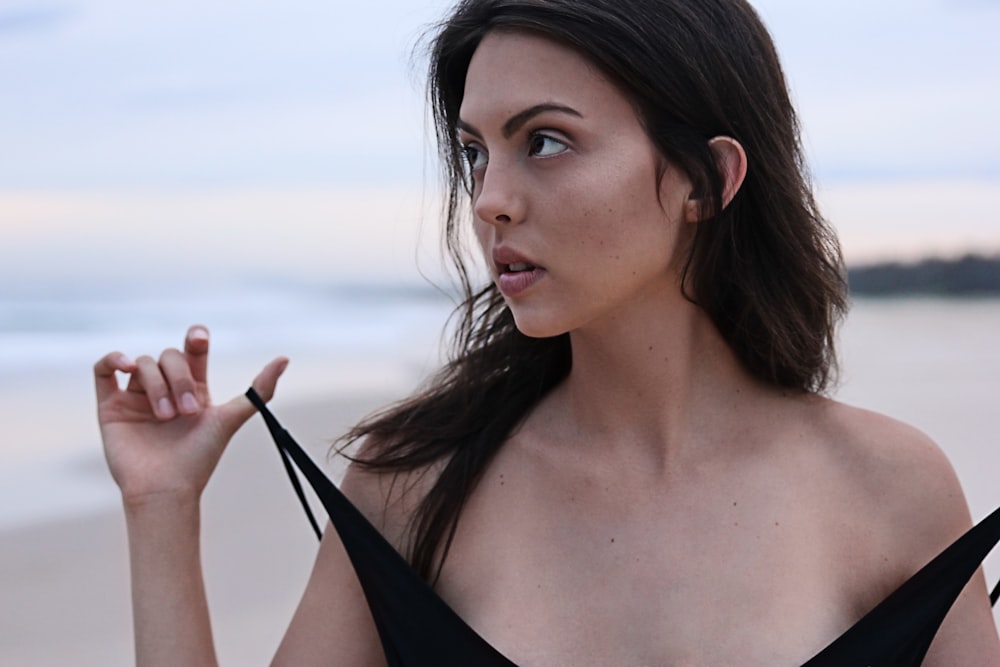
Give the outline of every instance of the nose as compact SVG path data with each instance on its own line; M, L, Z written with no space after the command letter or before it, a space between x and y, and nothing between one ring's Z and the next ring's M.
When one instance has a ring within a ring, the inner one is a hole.
M485 170L474 197L473 205L475 217L486 224L497 225L509 225L518 223L524 218L525 208L524 189L520 183L515 169L511 166L491 162Z

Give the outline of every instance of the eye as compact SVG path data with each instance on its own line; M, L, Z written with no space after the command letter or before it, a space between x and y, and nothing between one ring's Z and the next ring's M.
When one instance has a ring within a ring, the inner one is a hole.
M475 144L464 144L461 149L470 171L476 171L486 166L488 159L486 152L482 150Z
M531 134L529 141L529 154L533 156L542 157L551 157L568 150L568 146L563 142L543 134Z

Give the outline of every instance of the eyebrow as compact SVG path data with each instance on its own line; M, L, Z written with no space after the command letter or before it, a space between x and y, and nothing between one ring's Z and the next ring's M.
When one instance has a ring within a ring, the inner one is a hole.
M509 139L524 125L533 118L543 113L550 112L559 112L579 118L583 117L581 113L570 107L554 103L541 103L528 108L510 117L504 124L501 130L505 139ZM482 133L473 126L459 119L457 124L458 128L471 134L482 137Z

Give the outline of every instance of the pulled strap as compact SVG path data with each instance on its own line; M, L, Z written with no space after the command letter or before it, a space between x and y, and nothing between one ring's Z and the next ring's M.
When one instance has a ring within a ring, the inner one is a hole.
M284 441L292 440L291 436L277 421L255 390L251 387L245 395L262 415L271 434L287 475L310 523L318 539L322 539L322 532L308 502L298 476L289 455L280 443Z
M297 494L318 535L319 529L292 468L293 463L317 493L351 561L368 603L389 667L470 667L516 667L516 665L487 643L450 608L350 501L325 475L273 416L252 387L245 394L263 416L279 450Z

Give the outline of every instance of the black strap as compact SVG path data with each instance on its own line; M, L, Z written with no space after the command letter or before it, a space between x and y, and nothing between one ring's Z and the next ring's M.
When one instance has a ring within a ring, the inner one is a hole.
M870 665L874 667L895 667L921 664L926 653L948 611L987 555L1000 540L1000 508L977 524L909 579L828 647L803 667L841 667L845 665Z
M245 394L262 414L289 470L288 458L312 486L330 518L331 524L348 554L368 602L389 667L470 667L517 667L485 641L442 600L383 536L332 483L272 415L252 388ZM316 530L316 523L301 491L296 490ZM294 472L289 472L295 486L299 486Z
M293 462L316 490L351 559L368 600L390 667L434 664L440 666L517 667L475 633L420 579L399 554L336 488L276 420L252 388L245 393L264 418L280 452L286 470L317 536L321 534L293 466ZM847 665L873 665L880 667L919 665L948 610L973 573L1000 538L1000 510L995 511L960 538L835 641L802 667L843 667ZM991 591L991 604L995 604L1000 594L1000 583Z
M285 470L296 494L318 539L322 539L322 531L310 507L297 473L287 452L279 443L283 438L291 439L290 435L277 421L272 414L266 407L263 401L252 387L244 394L254 405L263 417L274 438L275 445L280 456ZM279 438L277 433L281 433L285 437Z

